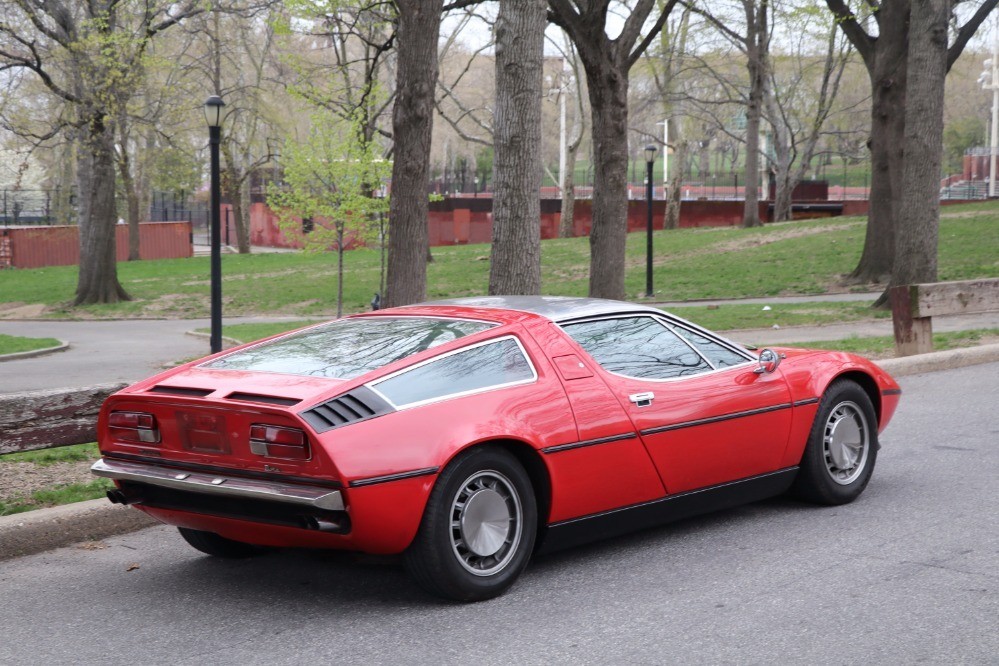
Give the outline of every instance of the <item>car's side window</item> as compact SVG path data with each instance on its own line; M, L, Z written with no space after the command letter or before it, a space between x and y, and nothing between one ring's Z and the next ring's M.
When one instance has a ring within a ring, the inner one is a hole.
M636 378L651 379L667 379L688 376L712 370L711 366L697 353L666 326L652 317L638 316L598 320L563 325L563 329L606 370L618 374Z
M695 332L681 327L674 327L675 331L682 336L717 368L729 367L750 361L746 357L717 342Z
M381 394L397 408L403 408L456 396L535 380L537 375L519 342L513 336L485 342L438 357L380 380L372 382L369 386Z

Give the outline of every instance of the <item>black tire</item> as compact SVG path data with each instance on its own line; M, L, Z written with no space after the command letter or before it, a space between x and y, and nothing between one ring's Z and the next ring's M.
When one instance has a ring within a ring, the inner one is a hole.
M498 447L483 447L470 450L452 461L440 475L430 495L418 533L405 554L404 561L406 569L419 585L435 596L458 601L479 601L499 596L512 585L526 566L532 553L537 531L537 512L535 495L527 473L515 457Z
M877 418L871 401L866 392L853 381L843 379L833 382L822 397L791 493L804 500L822 505L840 505L854 501L865 489L872 475L876 461L878 448Z
M198 530L182 527L178 527L180 534L188 544L205 554L217 557L231 559L238 559L250 557L260 554L264 550L258 546L228 539L212 532Z

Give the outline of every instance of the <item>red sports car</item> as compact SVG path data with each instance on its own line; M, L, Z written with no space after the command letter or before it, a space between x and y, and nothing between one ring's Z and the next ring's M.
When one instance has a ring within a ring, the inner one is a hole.
M894 413L901 393L897 383L875 364L851 354L793 349L751 351L677 317L641 305L584 298L488 297L437 302L356 315L232 349L163 373L121 391L105 401L99 420L100 459L92 471L117 483L108 496L176 527L192 546L211 555L240 558L268 547L314 547L403 555L407 570L429 592L457 600L489 599L509 588L538 549L550 550L791 491L806 500L826 504L850 503L865 489L875 465L879 434Z

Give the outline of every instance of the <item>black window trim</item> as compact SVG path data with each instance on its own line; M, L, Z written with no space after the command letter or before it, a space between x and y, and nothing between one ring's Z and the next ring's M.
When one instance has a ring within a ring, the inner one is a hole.
M706 330L683 320L674 321L672 317L664 313L646 312L623 312L612 314L587 317L561 322L557 324L569 338L581 348L601 370L609 374L637 381L660 383L682 381L726 371L758 361L749 357L748 353L737 349L722 339ZM685 344L700 358L708 364L709 370L691 375L677 377L661 378L635 377L612 371L606 368L594 358L564 328L569 325L614 319L637 318L645 317L655 320ZM673 329L683 328L694 332L722 345L745 359L744 363L718 368L687 339Z
M522 385L536 383L539 376L533 360L521 341L515 334L511 333L477 342L437 355L373 380L363 385L377 394L398 411L402 411L426 405L467 396ZM400 405L396 404L377 388L378 384L429 364L437 362L448 357L480 347L499 343L506 340L512 340L516 343L532 374L531 378L510 382L506 382L469 390L452 393Z

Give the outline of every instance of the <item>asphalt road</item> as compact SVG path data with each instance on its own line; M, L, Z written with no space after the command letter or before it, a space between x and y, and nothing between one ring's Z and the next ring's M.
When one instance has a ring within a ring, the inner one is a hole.
M781 498L537 559L516 586L502 598L474 605L440 603L419 592L394 561L337 554L282 552L247 561L214 561L188 548L171 528L157 527L109 540L99 550L74 547L0 563L0 664L103 663L107 664L488 663L826 663L830 664L999 663L999 419L999 363L904 378L902 405L887 432L871 486L856 503L839 508L816 508Z
M0 321L0 333L16 336L51 337L70 343L71 347L65 351L39 357L0 362L0 393L5 393L119 382L134 382L162 371L166 364L210 354L209 339L185 335L186 331L209 327L208 319L188 320L14 321ZM258 321L275 321L288 318L258 318L226 319L225 324Z
M134 382L150 376L178 361L200 357L209 354L208 339L184 335L185 331L209 327L209 320L196 320L37 321L0 320L0 333L19 336L56 338L70 343L70 349L54 354L0 363L0 394L118 382ZM892 336L892 323L889 319L832 325L730 331L725 334L738 342L760 346L842 339L854 336ZM983 328L999 328L999 312L934 318L934 330L938 332ZM295 317L251 317L247 318L227 318L225 323L293 320ZM856 294L810 297L814 300L841 300L845 297L856 298ZM783 297L769 302L796 302L796 297Z

